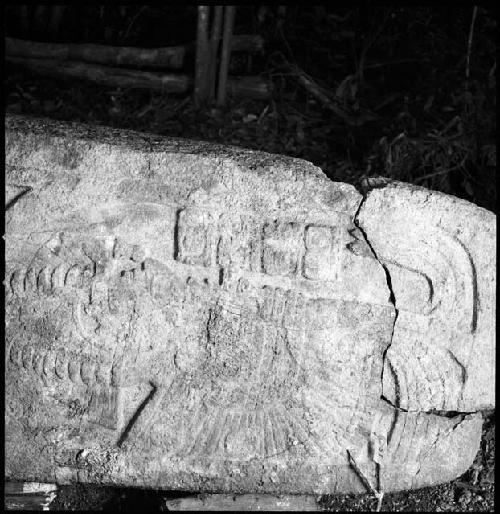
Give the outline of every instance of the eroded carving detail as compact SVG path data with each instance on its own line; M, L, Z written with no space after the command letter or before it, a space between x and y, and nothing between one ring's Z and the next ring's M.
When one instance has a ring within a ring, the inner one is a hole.
M243 271L296 278L302 276L307 279L321 281L334 281L338 279L339 255L342 249L342 244L337 234L339 228L328 226L279 220L265 221L243 215L218 215L199 208L189 207L178 212L176 234L176 259L183 263L209 267L217 266L223 269L234 267ZM372 257L364 248L363 255Z
M296 223L275 221L266 223L263 228L263 254L262 259L263 271L270 275L279 275L292 276L296 274L299 268L303 252L303 226Z
M96 359L92 359L76 355L67 349L61 348L57 350L48 348L35 348L29 343L12 339L7 348L7 355L8 363L16 368L30 373L34 373L45 381L60 380L69 380L78 384L92 385L96 382L110 384L110 368Z
M194 208L183 209L179 212L177 221L178 225L177 232L178 258L180 262L205 266L209 266L214 265L213 258L216 247L215 234L216 227L214 218L209 212Z
M306 227L305 243L306 251L304 259L304 277L315 280L336 280L336 263L335 254L333 251L334 244L338 244L336 240L336 229L332 227L310 225Z
M153 270L141 246L128 244L119 238L105 244L111 252L92 244L85 245L86 264L61 263L27 271L15 270L10 277L11 288L18 296L31 292L42 295L64 292L71 296L72 316L76 332L90 349L97 338L114 333L117 340L112 361L103 364L97 348L92 349L95 357L78 356L71 359L64 350L33 351L28 343L20 354L26 370L33 362L46 364L46 380L69 380L91 387L87 394L91 421L116 429L119 413L118 399L121 388L141 383L153 385L155 393L138 407L117 439L119 446L134 444L154 425L173 390L174 371L211 377L219 404L218 411L201 419L202 431L191 418L185 432L199 435L188 439L182 447L193 455L209 451L222 451L229 458L241 458L249 452L262 458L285 451L299 444L314 448L310 433L293 411L284 405L298 402L286 396L303 382L304 341L314 333L325 334L336 327L339 304L333 299L315 297L301 290L301 280L334 280L337 265L335 231L332 227L303 223L274 222L257 223L251 219L237 218L237 228L248 234L248 240L238 245L229 232L220 232L216 217L191 208L180 211L177 218L178 247L176 259L183 264L204 269L221 265L219 282L213 282L210 272L205 278L187 273L185 280L160 265ZM172 367L153 377L134 339L138 332L133 327L142 319L136 312L136 294L148 295L158 313L163 311L169 330L161 335L172 342L162 349L164 359L172 359ZM286 289L253 281L256 272L271 276L287 276L293 278L298 289ZM182 335L182 344L172 345L176 332L182 333L187 323L200 327L192 336ZM221 218L226 228L229 219Z
M14 270L10 276L9 282L11 291L13 295L22 295L26 293L51 294L60 291L65 288L84 288L88 286L95 275L95 269L93 265L80 266L76 264L72 266L64 263L56 266L57 267L45 266L40 269L30 268L26 270Z
M474 263L470 254L458 238L449 234L442 230L429 231L425 238L421 238L418 251L403 238L392 241L391 247L397 247L397 259L393 260L388 253L382 256L382 261L388 266L391 276L398 309L433 318L437 318L444 324L455 323L456 327L450 327L460 332L474 333L477 323L477 280ZM451 315L458 307L465 314L459 317Z

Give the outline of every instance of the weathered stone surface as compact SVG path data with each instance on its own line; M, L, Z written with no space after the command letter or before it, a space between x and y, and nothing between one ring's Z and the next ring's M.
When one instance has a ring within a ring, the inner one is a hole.
M401 183L391 183L386 188L370 190L358 217L360 225L368 236L371 245L378 258L386 266L390 276L398 313L392 342L386 354L383 382L383 395L394 404L407 410L418 411L440 410L465 412L493 408L495 401L496 215L458 198Z
M364 206L362 196L352 186L329 181L318 168L301 160L203 143L162 138L112 129L8 117L6 124L6 474L10 479L67 482L75 481L201 491L241 493L312 494L366 491L349 458L348 451L370 483L387 491L420 487L453 479L469 468L479 445L482 415L461 413L448 417L423 410L490 405L492 398L481 380L479 367L470 364L453 344L455 335L470 331L459 341L485 349L484 366L494 357L488 317L494 306L488 281L495 282L489 259L470 246L495 233L488 214L467 203L475 229L443 219L443 228L460 241L440 248L452 276L467 274L472 259L477 281L451 292L451 277L440 290L432 273L411 259L394 260L403 271L401 280L393 278L395 309L384 266L395 259L384 239L385 218L378 221L376 208L390 216L390 205L399 206L394 187L371 192ZM432 378L418 380L401 396L383 365L410 353L406 344L441 359L435 347L446 348L465 369L468 376L461 397L455 382L445 381L438 405L420 389L437 387ZM446 312L462 309L470 324L457 320L455 327L425 331L417 315L414 330L419 337L402 336L403 306L426 309L425 286L453 302ZM403 254L422 251L432 271L434 239L427 243L424 227L411 239L412 223L393 235ZM449 197L433 196L436 216L444 216ZM439 233L441 225L433 219L422 217L421 225ZM411 212L414 191L403 188L406 212ZM369 244L384 257L379 263ZM474 317L469 317L472 293ZM447 271L438 261L439 274ZM477 394L472 384L484 387ZM459 227L468 235L460 239Z

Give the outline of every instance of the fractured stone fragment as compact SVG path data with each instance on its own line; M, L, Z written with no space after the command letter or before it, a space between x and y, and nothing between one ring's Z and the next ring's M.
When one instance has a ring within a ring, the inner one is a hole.
M495 398L496 215L459 198L401 183L390 183L387 187L371 190L361 208L358 219L374 251L389 273L398 313L392 341L386 355L383 385L384 396L397 406L407 410L418 411L434 410L468 412L494 408Z
M400 302L426 310L426 297L439 290L415 264L416 273L404 271L409 290L395 278L390 289L384 266L391 271L369 226L372 209L363 206L358 221L356 216L363 199L353 186L329 181L318 168L302 160L205 143L162 138L126 131L10 116L6 119L6 180L10 193L6 213L6 476L13 480L79 482L225 493L317 494L367 491L359 471L376 487L389 491L426 486L456 478L472 464L481 436L481 414L458 414L448 417L426 412L406 412L389 404L392 389L384 365L403 341L397 334L402 317ZM484 321L492 296L483 296L474 317L477 334L488 334ZM440 402L441 410L472 405L472 393L463 394L463 403ZM490 272L490 261L473 258L477 275ZM417 411L426 411L431 401L404 400ZM419 250L413 240L402 249L404 255ZM454 386L444 382L445 398L454 398ZM450 278L439 292L446 299L452 285ZM460 257L457 270L466 272L467 259ZM472 319L456 323L470 330ZM482 277L473 291L483 294ZM479 381L467 367L468 380ZM485 231L478 218L475 231ZM459 362L463 357L451 347Z

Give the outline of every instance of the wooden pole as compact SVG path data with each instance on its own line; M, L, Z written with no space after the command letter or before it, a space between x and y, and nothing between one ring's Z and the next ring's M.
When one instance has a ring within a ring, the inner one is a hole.
M231 42L234 24L235 12L235 6L225 6L224 21L222 53L219 74L219 79L217 97L217 106L225 106L226 97L227 81L230 57L231 53Z
M195 76L194 101L196 106L199 107L206 101L207 91L207 70L209 54L208 38L209 6L198 6L198 13L197 32L196 45Z
M106 86L127 88L148 89L174 93L185 93L192 84L192 79L186 75L143 71L92 64L76 61L61 61L49 59L30 59L14 57L7 57L7 62L12 62L41 75L59 78L68 78L88 80Z
M107 86L129 88L145 89L175 93L185 93L192 87L193 81L191 77L185 74L163 73L129 69L91 64L78 61L46 59L31 59L7 56L6 60L41 75L59 78L86 80ZM270 97L272 90L272 84L258 76L247 76L245 77L228 77L227 87L233 95L264 100Z
M210 54L209 77L208 76L209 88L208 97L211 102L215 99L216 83L217 57L222 27L223 6L215 6L214 17L211 33L210 44Z
M153 67L159 69L177 69L182 68L186 51L185 46L157 48L148 49L131 47L121 47L93 44L75 44L45 43L13 38L5 38L5 55L15 57L69 60L78 60L114 66L120 66Z

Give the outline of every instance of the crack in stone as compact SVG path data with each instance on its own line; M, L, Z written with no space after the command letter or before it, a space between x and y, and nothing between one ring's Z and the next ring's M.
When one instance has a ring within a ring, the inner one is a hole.
M398 405L395 405L386 398L383 394L383 378L387 352L393 342L394 331L399 312L396 306L396 300L392 284L392 279L388 269L380 259L372 246L366 233L360 224L358 218L360 212L367 198L368 192L375 187L375 186L369 188L357 188L358 192L363 195L353 219L353 223L362 235L364 239L371 251L374 257L381 266L384 271L386 279L386 283L390 293L389 298L390 303L393 305L395 313L393 321L389 343L385 349L382 356L382 368L381 375L382 391L381 398L388 403L395 409L402 410ZM376 186L376 187L384 187L388 183L386 182L382 185Z
M413 411L408 411L408 410L396 405L395 405L382 393L381 397L379 398L382 400L394 409L398 411L407 413ZM385 351L384 353L384 359L385 357ZM390 345L391 344L387 345L390 346Z
M353 223L360 232L371 251L375 259L379 262L385 273L387 286L390 293L389 301L393 305L395 312L389 343L385 349L382 356L382 369L381 373L382 393L380 398L394 409L401 412L411 412L432 415L449 418L454 418L460 416L462 422L465 416L475 414L482 411L445 411L434 409L427 411L420 410L416 411L405 409L390 401L383 393L383 386L384 370L387 356L387 352L391 346L393 341L395 327L398 317L399 312L396 306L396 299L392 285L392 281L390 273L388 269L380 259L371 244L367 234L359 222L358 217L370 191L374 189L382 189L392 182L388 179L376 179L374 183L367 181L356 188L362 197L353 219ZM467 372L458 359L452 354L458 364L462 367L463 374Z
M426 411L422 410L416 411L409 410L393 404L389 399L382 394L381 397L382 400L394 409L400 412L418 414L434 415L437 416L452 419L459 417L476 414L483 411L446 411L442 410L432 409Z

